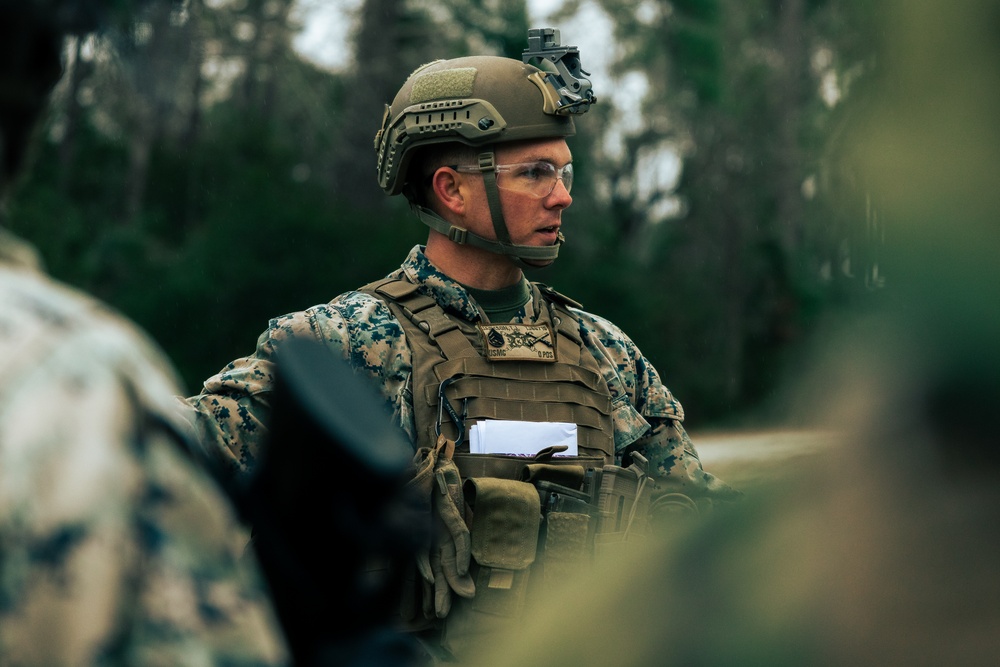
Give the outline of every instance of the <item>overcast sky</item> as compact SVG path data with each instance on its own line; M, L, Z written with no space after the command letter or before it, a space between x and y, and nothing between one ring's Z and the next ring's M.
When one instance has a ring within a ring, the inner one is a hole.
M348 32L350 28L351 14L361 4L362 0L340 0L333 2L326 0L297 0L297 13L305 26L303 31L296 40L295 46L303 55L319 65L336 69L346 66L349 55L346 46ZM533 26L542 27L551 27L541 25L550 15L562 5L563 0L528 0L529 14ZM564 42L573 44L568 30L563 29Z

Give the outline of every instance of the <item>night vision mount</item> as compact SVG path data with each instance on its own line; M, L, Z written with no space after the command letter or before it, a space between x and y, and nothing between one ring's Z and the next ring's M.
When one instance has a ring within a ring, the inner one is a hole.
M583 114L597 101L590 81L587 77L591 74L582 69L578 47L560 45L560 30L553 28L536 28L528 30L528 48L523 51L522 58L523 63L534 65L545 72L545 77L558 97L546 99L545 112L557 115Z

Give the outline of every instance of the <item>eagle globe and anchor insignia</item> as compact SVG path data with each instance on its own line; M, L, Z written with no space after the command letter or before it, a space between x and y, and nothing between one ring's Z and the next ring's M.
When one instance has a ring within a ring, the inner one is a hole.
M477 324L486 343L486 357L491 361L531 361L556 362L556 353L552 331L548 324L518 324L504 323L502 324Z

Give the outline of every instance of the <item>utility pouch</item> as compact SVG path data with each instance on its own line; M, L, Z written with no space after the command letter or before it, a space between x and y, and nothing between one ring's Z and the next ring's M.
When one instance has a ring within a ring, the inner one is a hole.
M541 481L536 484L541 499L544 517L540 539L543 551L540 564L534 570L541 578L541 588L546 589L550 585L571 578L581 565L587 561L591 553L592 535L592 509L589 494L550 482Z
M532 485L514 480L491 478L467 479L463 487L467 509L471 510L471 549L473 560L470 570L475 578L476 595L471 599L457 598L442 630L440 645L454 656L469 655L476 646L491 646L502 637L511 636L524 608L530 569L536 559L540 521L540 503L538 493Z
M523 482L492 478L467 479L464 486L466 502L472 513L471 536L472 542L471 551L478 570L476 577L476 595L471 601L473 609L487 613L505 616L519 614L523 605L529 569L536 557L540 517L540 499L535 487Z
M597 493L597 507L598 511L595 542L597 546L606 542L626 541L630 535L641 535L646 533L650 496L650 489L647 483L649 477L638 467L633 465L628 468L613 466L604 466L600 473L599 478L594 480Z

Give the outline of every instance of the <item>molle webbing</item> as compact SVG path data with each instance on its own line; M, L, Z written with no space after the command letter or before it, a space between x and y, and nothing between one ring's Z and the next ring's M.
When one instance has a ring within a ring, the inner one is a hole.
M452 379L445 395L456 412L465 414L467 429L475 420L488 419L576 423L578 427L578 443L581 457L594 457L610 464L614 453L610 394L593 356L583 347L575 317L552 300L544 299L537 286L532 285L532 295L539 323L550 324L555 335L558 360L554 363L515 361L491 362L482 355L480 334L474 324L457 317L450 317L431 297L418 293L418 286L403 280L386 279L366 286L360 290L377 295L386 301L404 329L413 357L413 407L419 441L435 439L439 413L439 391L443 380ZM459 442L459 452L468 451L467 433L459 434L450 419L446 417L440 427L443 435Z
M434 369L439 382L449 377L457 377L447 392L454 406L466 401L469 418L532 421L568 422L578 424L578 444L583 447L608 452L602 444L607 435L601 430L610 416L610 400L599 393L603 380L599 375L587 369L563 364L490 362L481 357L462 357L440 363ZM424 387L424 398L428 405L437 405L437 385Z

